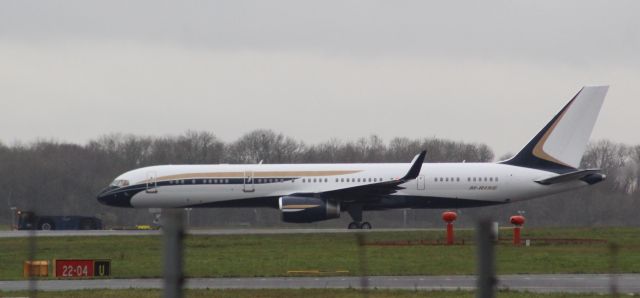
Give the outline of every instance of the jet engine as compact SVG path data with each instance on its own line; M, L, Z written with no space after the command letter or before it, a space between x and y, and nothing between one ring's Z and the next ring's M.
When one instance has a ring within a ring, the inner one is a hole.
M299 223L306 223L325 220L340 217L340 203L332 200L309 197L289 196L284 196L279 198L279 208L282 213L282 219L284 222Z
M602 173L592 173L594 174L590 174L582 178L581 180L591 185L604 181L606 179L606 175Z

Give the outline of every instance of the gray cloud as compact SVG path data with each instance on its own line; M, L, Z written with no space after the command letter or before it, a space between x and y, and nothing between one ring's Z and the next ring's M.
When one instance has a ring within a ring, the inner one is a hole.
M566 1L429 2L419 1L174 1L5 1L0 4L0 121L0 139L5 142L46 137L82 142L99 134L117 131L145 134L179 133L187 129L211 130L229 141L254 128L271 128L308 141L321 141L332 137L351 138L375 133L387 138L395 136L434 136L489 143L500 154L518 149L584 84L612 84L611 91L593 135L638 144L640 140L629 128L640 126L637 111L640 40L640 1Z
M640 6L637 1L447 1L323 1L317 2L289 1L78 1L11 1L0 12L1 36L23 40L48 40L59 43L61 39L105 39L146 41L216 49L240 50L315 51L325 53L359 56L364 55L425 55L475 57L492 60L513 59L536 60L553 63L631 63L639 65L636 51L640 44L640 20L637 16Z

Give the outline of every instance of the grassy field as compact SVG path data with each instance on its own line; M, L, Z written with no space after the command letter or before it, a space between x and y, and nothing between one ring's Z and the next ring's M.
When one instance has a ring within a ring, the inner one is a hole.
M349 233L331 234L232 235L228 236L188 236L186 240L185 257L185 273L191 277L289 276L288 270L320 270L325 275L425 275L473 274L475 270L475 249L473 245L438 246L434 245L390 246L358 245L357 234ZM570 244L546 244L534 241L531 247L516 247L503 243L497 246L497 268L499 274L536 273L606 273L611 271L611 242L619 245L616 272L640 272L640 228L548 229L523 229L523 238L591 238L608 240L610 243ZM137 277L161 277L161 236L112 236L108 237L37 237L36 259L75 258L103 258L112 259L112 276L116 278ZM0 238L0 280L13 280L22 279L22 261L28 259L28 238ZM443 231L418 231L414 232L374 232L360 234L366 243L390 241L413 241L442 239ZM473 239L472 231L458 231L458 239L465 239L467 243ZM503 231L501 237L511 237L508 231ZM364 256L365 263L360 263L360 255ZM340 274L334 271L348 271Z
M189 290L185 292L185 297L227 297L250 298L257 297L261 298L274 297L291 297L320 298L328 297L351 298L369 297L372 298L386 298L390 297L395 298L431 297L446 298L466 298L475 297L473 292L465 291L423 291L401 290L372 290L365 292L353 289L297 289L295 290ZM53 297L74 298L92 297L137 298L158 297L162 296L160 290L83 290L79 291L51 292L38 292L38 297L43 298ZM534 298L538 297L545 298L600 298L604 295L596 294L567 294L563 293L553 294L528 293L508 291L502 291L498 293L497 297L502 298ZM27 296L29 292L8 292L3 295L10 296Z

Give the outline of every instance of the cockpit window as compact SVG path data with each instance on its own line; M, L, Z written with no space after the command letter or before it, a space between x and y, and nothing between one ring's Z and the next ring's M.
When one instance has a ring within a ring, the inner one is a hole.
M123 187L130 185L128 180L114 180L111 184L110 186Z

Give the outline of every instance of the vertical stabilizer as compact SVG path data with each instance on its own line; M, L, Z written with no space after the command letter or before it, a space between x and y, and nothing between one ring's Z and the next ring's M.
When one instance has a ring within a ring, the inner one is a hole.
M519 166L547 170L557 172L565 172L574 170L578 168L608 89L608 85L583 87L563 109L513 158L501 163Z

